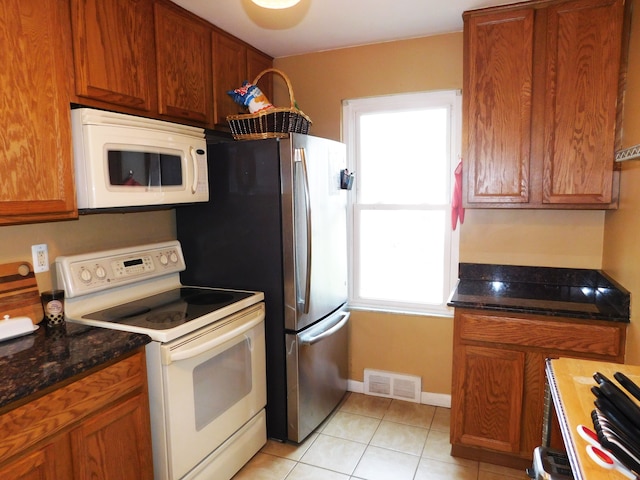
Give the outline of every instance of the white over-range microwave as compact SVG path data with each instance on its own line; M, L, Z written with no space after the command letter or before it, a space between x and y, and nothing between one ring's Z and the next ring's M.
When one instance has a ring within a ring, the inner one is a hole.
M76 108L71 111L76 190L78 210L123 208L134 208L208 201L209 197L206 152L206 142L203 129L157 120L87 108Z

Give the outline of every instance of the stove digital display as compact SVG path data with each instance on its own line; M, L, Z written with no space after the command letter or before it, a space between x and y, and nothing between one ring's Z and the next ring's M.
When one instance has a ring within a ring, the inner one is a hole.
M139 258L137 259L124 261L124 265L125 267L129 267L143 264L143 260Z

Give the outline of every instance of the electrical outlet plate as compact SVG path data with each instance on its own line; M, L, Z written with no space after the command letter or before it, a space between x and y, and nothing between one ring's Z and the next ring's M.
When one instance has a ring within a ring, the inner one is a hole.
M35 273L45 272L49 270L49 264L48 251L47 244L40 244L36 245L32 245L32 256L34 272Z

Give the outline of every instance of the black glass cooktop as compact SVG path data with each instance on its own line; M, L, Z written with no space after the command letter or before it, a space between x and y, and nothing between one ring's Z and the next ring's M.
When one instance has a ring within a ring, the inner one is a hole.
M85 315L81 318L124 324L157 330L170 329L216 311L238 301L252 296L254 292L209 289L193 287L181 287L148 297Z

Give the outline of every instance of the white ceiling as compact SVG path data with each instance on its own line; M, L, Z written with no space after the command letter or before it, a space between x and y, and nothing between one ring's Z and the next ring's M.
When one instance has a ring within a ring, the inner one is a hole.
M462 30L461 13L466 10L514 2L506 0L302 0L298 5L286 10L269 10L258 7L249 0L171 0L179 5L274 57L280 57L360 45L453 32Z

